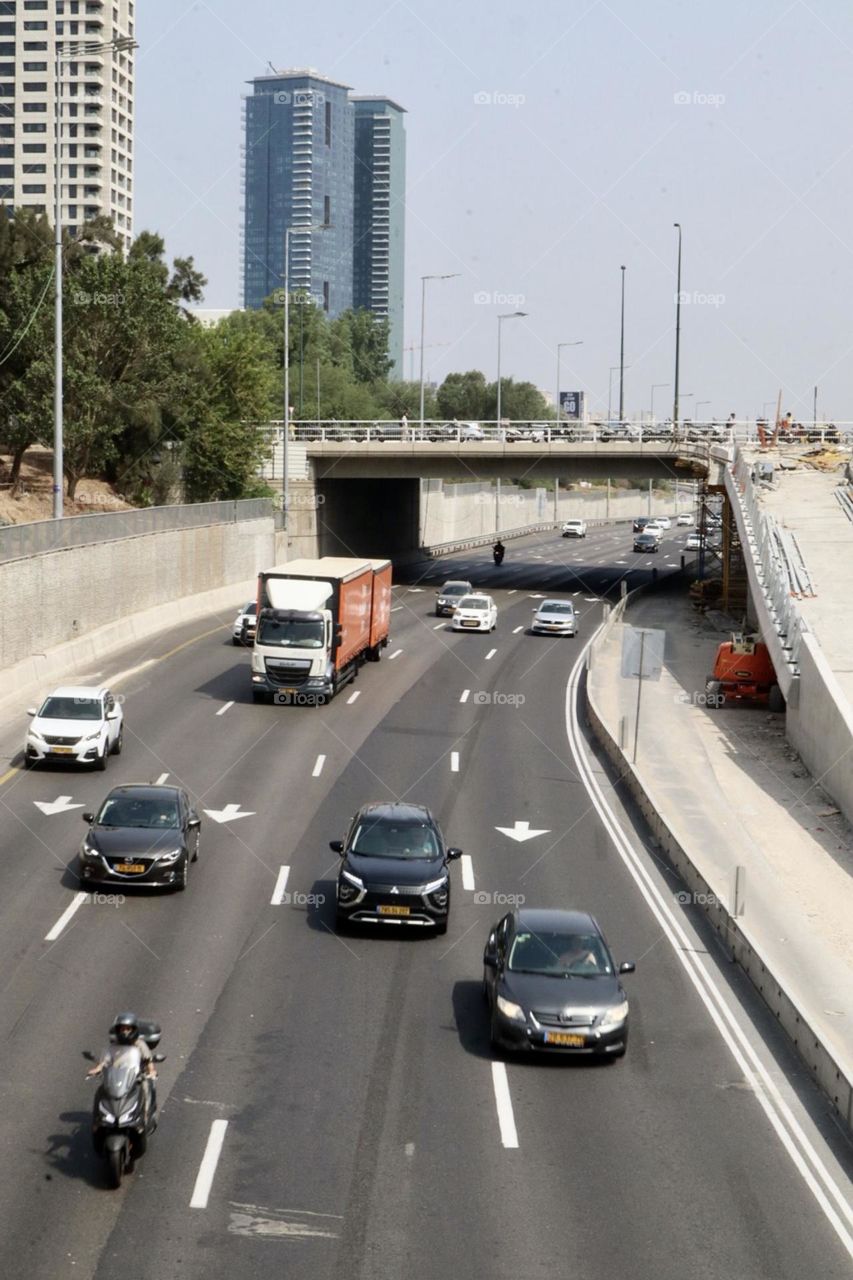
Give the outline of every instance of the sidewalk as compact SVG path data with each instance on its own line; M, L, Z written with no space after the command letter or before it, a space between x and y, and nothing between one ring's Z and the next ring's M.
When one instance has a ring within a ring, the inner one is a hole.
M749 706L710 710L692 700L703 693L718 643L729 637L725 620L717 614L718 625L692 610L682 586L672 585L639 599L626 615L628 624L666 630L665 666L660 681L643 682L639 743L635 773L644 793L717 899L733 912L735 866L745 867L744 910L736 924L849 1080L853 1073L853 832L810 778L784 738L784 715ZM596 653L588 678L588 693L610 734L618 743L620 719L626 717L628 760L632 749L637 693L637 680L621 678L620 668L623 625L616 622Z

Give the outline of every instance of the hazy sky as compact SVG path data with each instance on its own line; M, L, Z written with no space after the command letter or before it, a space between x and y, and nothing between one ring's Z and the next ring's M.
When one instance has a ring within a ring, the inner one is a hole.
M593 404L606 410L610 367L619 362L620 265L626 264L626 411L648 410L652 383L673 383L677 220L684 233L681 379L683 415L756 416L783 390L783 409L810 420L815 382L820 415L853 420L850 368L853 361L853 7L848 0L679 0L467 0L326 0L322 5L251 0L140 0L137 11L136 227L160 230L171 255L192 253L209 279L205 307L237 306L240 280L240 100L250 77L275 67L313 67L363 93L387 93L407 109L406 344L420 342L420 275L459 271L460 279L428 285L426 344L426 365L431 378L476 366L495 378L498 312L522 309L530 316L503 323L502 372L555 390L557 342L583 341L562 353L562 389L586 388ZM654 392L658 417L671 410L672 386Z

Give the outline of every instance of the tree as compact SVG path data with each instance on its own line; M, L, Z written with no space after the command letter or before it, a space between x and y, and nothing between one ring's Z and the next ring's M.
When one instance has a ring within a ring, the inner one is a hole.
M448 419L477 420L486 417L487 393L485 375L476 369L463 373L452 373L447 376L437 392L436 399L438 409L441 415Z
M515 382L510 378L501 378L501 417L519 421L543 421L553 416L553 411L549 407L542 393L530 382ZM489 384L485 397L485 410L482 415L485 419L497 419L497 382Z

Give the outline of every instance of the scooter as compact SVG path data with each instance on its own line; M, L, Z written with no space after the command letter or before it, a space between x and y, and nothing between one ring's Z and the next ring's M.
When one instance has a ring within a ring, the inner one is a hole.
M94 1150L101 1157L106 1158L111 1187L118 1188L124 1174L132 1172L136 1160L146 1153L149 1138L157 1128L157 1107L153 1078L144 1079L142 1056L137 1046L113 1043L110 1048L108 1061L102 1072L93 1106L92 1133ZM161 1029L156 1023L140 1023L140 1033L150 1048L154 1049L161 1038ZM166 1054L153 1053L154 1063L164 1062ZM87 1052L83 1055L89 1060L98 1061L93 1053ZM147 1118L144 1095L146 1088L148 1092Z
M502 563L505 555L505 550L502 546L493 548L493 557L495 565L499 567Z

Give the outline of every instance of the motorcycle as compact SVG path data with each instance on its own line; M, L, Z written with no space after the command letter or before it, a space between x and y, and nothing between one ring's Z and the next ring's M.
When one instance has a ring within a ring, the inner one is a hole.
M505 552L505 548L501 545L493 548L493 558L496 566L500 566L504 560Z
M123 1174L132 1172L136 1160L146 1153L149 1138L157 1128L156 1094L152 1077L144 1078L142 1056L136 1045L112 1043L107 1062L102 1070L93 1105L92 1136L94 1149L99 1156L107 1160L110 1183L115 1188L119 1188ZM140 1023L140 1034L152 1051L160 1041L161 1029L156 1023ZM166 1054L153 1053L154 1063L164 1062ZM95 1055L88 1052L83 1055L89 1060L96 1060ZM147 1109L145 1103L145 1090L149 1093Z

